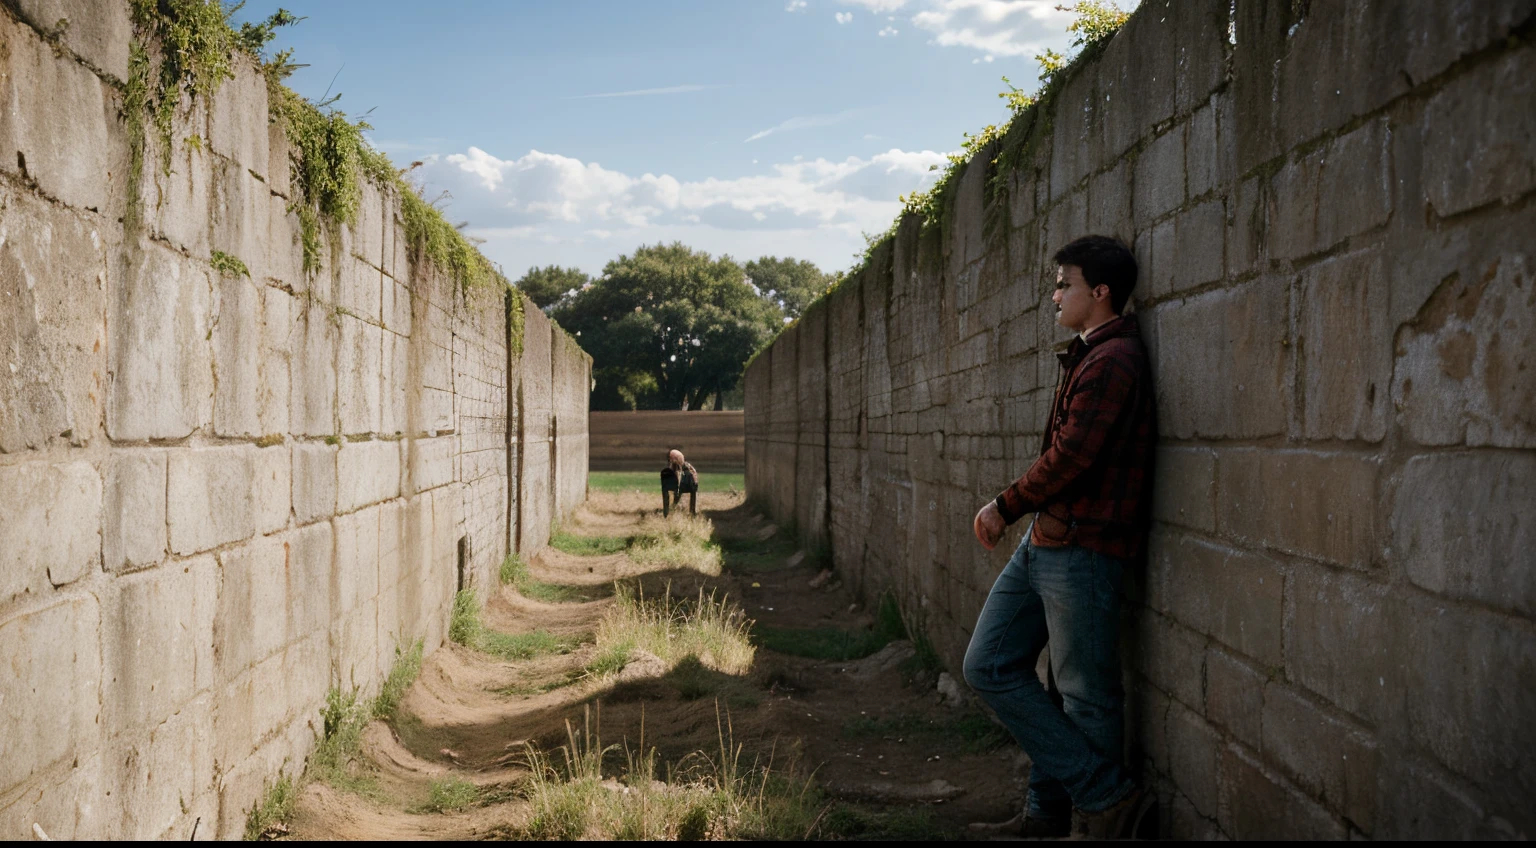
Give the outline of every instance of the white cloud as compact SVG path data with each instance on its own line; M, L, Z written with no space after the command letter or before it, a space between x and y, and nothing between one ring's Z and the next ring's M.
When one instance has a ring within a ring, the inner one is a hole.
M1072 19L1072 12L1059 10L1060 0L930 0L927 8L911 17L914 26L934 34L933 42L941 46L967 47L995 56L1032 56L1065 40L1064 28Z
M428 157L418 172L429 198L446 189L452 195L445 212L452 221L468 220L468 233L486 240L484 251L511 271L537 264L573 264L593 272L618 252L642 243L679 239L697 248L749 258L768 253L784 253L786 244L829 270L846 266L863 244L861 233L882 231L899 213L898 195L929 185L938 172L928 168L945 163L944 153L894 149L865 158L807 159L768 166L767 173L730 179L679 180L667 174L631 175L565 156L534 151L515 159L502 159L473 146L466 153Z
M828 126L843 122L860 114L864 111L856 109L830 115L797 116L788 119L775 126L755 133L743 142L752 142L773 134L788 131Z
M873 13L886 13L898 10L907 5L907 0L841 0L842 4L862 7Z
M790 0L786 7L786 11L790 12L803 11L807 6L806 0Z
M582 99L622 97L687 93L726 87L721 85L686 84L682 85L654 88L600 93L574 96L566 99Z
M895 28L887 25L876 34L881 37L896 36L899 31Z
M972 64L992 63L994 59L993 55L988 54L981 57L976 58L972 60Z
M851 22L853 18L853 14L850 12L836 12L834 17L838 24L846 24Z

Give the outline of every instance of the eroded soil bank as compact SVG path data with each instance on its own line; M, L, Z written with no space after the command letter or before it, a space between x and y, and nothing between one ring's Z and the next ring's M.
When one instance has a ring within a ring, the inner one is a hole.
M906 634L892 608L867 610L856 604L839 581L733 493L702 495L699 519L661 518L649 493L594 493L546 550L528 564L509 563L504 584L479 615L472 635L455 616L459 639L431 655L389 719L366 722L344 768L306 780L290 813L263 829L267 837L327 839L607 837L958 838L970 820L1008 817L1019 795L1020 759L1004 734L972 705L940 695L939 673L919 634ZM625 635L635 610L670 610L663 643ZM686 631L703 608L717 611L710 633ZM571 789L583 774L592 779L586 796ZM687 641L698 649L668 650Z

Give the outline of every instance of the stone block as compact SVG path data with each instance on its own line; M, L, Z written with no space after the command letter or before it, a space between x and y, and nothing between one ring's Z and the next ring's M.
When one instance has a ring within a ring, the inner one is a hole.
M0 186L0 215L4 216L4 237L0 239L0 339L6 340L0 348L0 454L41 448L58 438L82 445L96 435L100 412L101 385L105 379L105 291L106 265L105 244L95 219L66 211L31 194Z
M1206 700L1206 716L1215 724L1227 730L1235 738L1256 750L1261 746L1261 723L1264 689L1267 675L1240 658L1218 649L1211 649L1207 655Z
M0 723L7 731L0 735L0 761L7 765L0 773L0 792L6 793L52 764L73 757L83 761L98 744L101 701L98 686L102 671L99 650L100 609L94 596L81 595L0 623L0 666L7 670L0 678Z
M1414 84L1402 71L1405 43L1413 38L1404 28L1415 16L1389 2L1310 7L1287 32L1285 56L1275 69L1274 94L1279 106L1278 134L1283 147L1298 145L1373 111L1410 90ZM1435 40L1446 36L1436 33Z
M1268 212L1271 205L1268 193L1268 181L1255 177L1239 183L1228 197L1227 210L1226 264L1229 273L1235 277L1245 275L1259 268L1267 253Z
M381 319L384 276L378 269L356 257L346 257L343 262L337 301L344 313L374 324L380 323Z
M1536 447L1536 387L1526 376L1536 365L1536 280L1523 253L1508 253L1495 257L1476 281L1454 274L1444 279L1413 319L1397 333L1392 398L1411 440L1424 445L1468 444L1518 448Z
M1282 662L1283 578L1275 564L1262 556L1212 545L1187 536L1161 545L1157 556L1167 558L1167 564L1158 569L1166 574L1165 600L1168 612L1179 621L1270 667Z
M212 698L204 695L187 704L152 729L123 734L107 744L114 755L109 761L108 785L115 787L104 802L112 810L108 833L123 839L188 839L195 824L196 799L210 792L214 784L213 751L208 742L213 737Z
M157 564L165 558L167 547L167 457L166 451L118 449L112 453L105 464L102 549L103 565L107 571L132 570Z
M1387 646L1391 668L1402 676L1398 691L1407 720L1407 737L1431 752L1438 761L1480 786L1491 810L1523 819L1522 828L1536 826L1528 800L1536 795L1536 772L1525 753L1536 745L1536 725L1529 721L1528 694L1536 689L1536 637L1529 628L1512 626L1509 617L1479 609L1415 598L1404 603Z
M284 654L280 651L239 674L214 694L214 733L211 741L216 768L221 775L220 786L225 786L244 769L252 766L260 755L260 742L281 729L291 712L288 690L290 682L284 676ZM275 778L277 771L275 763L269 775Z
M410 336L412 327L412 314L411 291L406 285L385 276L382 282L382 301L381 308L383 325L387 329L404 336Z
M392 209L387 209L384 198L379 188L370 178L359 179L359 203L357 218L350 227L352 255L376 269L383 269L386 263L384 252L386 226L393 223Z
M447 484L454 480L454 464L455 452L452 438L439 438L437 439L419 439L404 444L409 457L412 487L413 491L423 491Z
M337 373L340 425L343 433L352 434L374 433L379 431L381 418L381 404L380 399L381 381L382 329L344 314L339 317L341 329Z
M66 764L61 764L39 776L29 790L20 792L13 802L0 811L0 831L9 834L31 834L33 823L42 826L52 840L87 839L102 833L105 827L105 817L99 800L103 792L102 755L93 751Z
M316 436L329 436L337 433L337 365L340 332L334 311L311 301L307 307L297 310L296 321L291 335L290 388L291 415L290 432L295 435Z
M6 520L0 524L0 605L23 595L41 596L52 588L76 581L100 566L103 488L101 477L92 464L81 461L56 464L38 462L0 467L0 504L6 505Z
M117 441L182 438L211 421L214 386L209 323L212 288L207 268L147 239L129 253L127 272L108 311L109 350L112 378L107 384L107 428L110 436Z
M271 162L268 127L268 91L265 79L256 62L237 52L232 57L232 76L221 83L211 99L208 140L213 151L237 164L241 172L251 171L266 177Z
M1304 384L1305 433L1308 439L1380 442L1385 437L1392 366L1389 349L1384 343L1390 334L1387 315L1388 291L1380 254L1372 251L1329 260L1309 268L1302 278L1301 318L1298 343Z
M319 443L298 443L292 447L292 504L296 521L301 525L329 517L336 512L337 492L337 460L338 450L335 446Z
M1182 205L1185 199L1185 128L1180 124L1148 143L1135 161L1133 210L1138 227L1145 227L1166 213Z
M1138 280L1136 288L1139 303L1154 300L1172 291L1175 287L1175 276L1179 271L1179 262L1174 243L1176 221L1171 219L1142 230L1138 236L1134 252L1138 260Z
M247 268L252 281L260 284L271 276L269 255L272 248L270 205L271 194L266 184L252 174L244 167L224 159L214 159L210 164L211 181L210 190L209 235L211 248L239 259Z
M114 731L151 728L166 721L196 695L214 685L214 622L218 593L218 576L213 556L206 556L119 578L112 583L112 602L103 613L103 703L106 709L105 726Z
M380 532L380 519L383 507L375 507L336 517L333 521L336 545L332 587L335 609L338 614L351 612L379 593Z
M179 109L171 124L169 143L165 142L151 120L144 129L144 165L139 176L139 195L146 227L155 238L192 257L210 256L213 182L217 160L202 141L207 135L207 102L199 98L184 109Z
M1171 703L1166 725L1168 756L1166 766L1168 773L1202 817L1215 819L1218 812L1218 761L1221 745L1220 737L1201 716L1177 703Z
M1284 165L1272 180L1275 214L1269 247L1275 257L1298 258L1322 252L1355 235L1385 224L1390 215L1393 199L1390 147L1391 133L1385 119L1376 119Z
M260 379L259 374L262 312L261 293L249 278L214 272L213 333L214 376L213 423L215 434L226 437L250 437L261 435L259 412Z
M338 613L338 618L330 625L329 644L330 666L326 673L326 679L338 681L342 687L356 687L365 692L375 690L379 679L377 651L375 641L377 637L377 599L369 598L359 608L347 613Z
M292 496L292 461L290 448L286 445L276 445L257 450L253 462L253 505L255 533L268 534L287 527L291 512Z
M1526 45L1455 79L1434 95L1426 106L1422 125L1425 148L1436 152L1424 158L1423 186L1435 213L1444 217L1502 199L1510 201L1536 188L1536 166L1529 152L1536 143L1536 118L1529 109L1509 108L1510 104L1529 102L1536 97L1536 50Z
M1221 197L1190 207L1174 219L1173 246L1173 258L1166 255L1156 257L1160 270L1168 275L1169 291L1160 293L1176 293L1220 280L1224 274L1226 223L1225 203Z
M1156 450L1154 463L1155 467L1152 510L1154 519L1161 522L1207 531L1215 529L1215 514L1216 454L1208 448L1163 447Z
M1218 453L1218 529L1223 535L1295 554L1314 557L1358 569L1374 569L1379 555L1376 530L1380 461L1378 457L1354 454L1258 449L1238 449Z
M254 461L256 449L249 445L211 448L191 448L170 452L168 468L168 520L171 551L179 555L192 554L249 537L256 531L252 506Z
M1402 757L1384 758L1380 765L1379 821L1372 835L1383 840L1461 841L1476 840L1503 841L1520 838L1530 831L1516 831L1518 816L1490 816L1487 809L1459 782L1434 767Z
M128 77L129 44L132 36L132 26L127 5L95 3L90 0L16 0L11 7L32 27L59 39L61 44L98 71L124 82Z
M1128 664L1137 669L1161 690L1197 712L1204 709L1204 675L1206 646L1204 638L1156 613L1148 611L1139 616L1133 657L1128 657Z
M1528 617L1536 617L1536 574L1522 564L1518 552L1536 549L1536 487L1536 458L1525 453L1481 452L1416 456L1406 463L1392 501L1391 522L1392 551L1413 583L1442 596L1468 599Z
M1231 10L1230 3L1219 0L1186 0L1170 5L1162 17L1171 17L1176 47L1175 71L1170 78L1176 93L1175 109L1180 113L1186 112L1207 101L1212 92L1224 83L1228 72L1226 60L1228 31Z
M1132 210L1131 164L1122 162L1109 170L1091 179L1088 192L1087 219L1086 231L1094 233L1111 235L1128 241L1134 232Z
M1049 174L1050 198L1052 202L1071 191L1095 169L1098 100L1095 90L1095 73L1079 72L1070 76L1058 90L1055 103Z
M380 388L380 432L387 435L399 435L404 433L408 418L409 346L409 339L384 330L381 334L381 345L382 358Z
M1179 303L1160 306L1156 312L1154 367L1157 380L1160 431L1165 438L1256 438L1283 434L1287 429L1290 386L1290 342L1285 318L1289 313L1289 292L1280 280L1262 278L1240 286L1202 294Z
M0 113L0 170L35 182L43 192L76 209L110 213L124 186L121 176L126 159L126 144L117 116L118 102L108 85L81 64L60 59L38 33L7 16L0 23L0 43L6 44L5 73L0 76L0 96L7 105Z
M402 442L387 441L347 442L339 452L337 462L338 486L337 511L350 512L363 506L398 497L400 493Z
M214 625L213 640L219 681L231 681L255 664L277 653L287 641L289 563L292 557L293 533L256 538L245 544L219 554L221 582L218 598L218 614Z
M1278 765L1303 789L1330 809L1344 816L1363 832L1370 833L1373 825L1376 790L1377 746L1366 732L1336 717L1301 693L1281 683L1271 682L1264 690L1262 721L1262 750L1269 762Z
M294 329L294 312L299 307L295 297L276 287L264 286L260 288L261 306L259 335L258 382L256 397L258 431L267 436L287 432L290 422L290 385L291 365L290 346Z
M1221 809L1218 820L1224 833L1236 840L1267 839L1317 839L1340 840L1347 836L1346 829L1321 806L1266 769L1239 748L1230 745L1222 751Z
M1221 167L1222 162L1218 147L1217 110L1214 103L1207 103L1192 114L1186 127L1187 136L1185 152L1186 160L1187 188L1190 198L1197 198L1211 192L1224 183L1228 175L1223 173Z
M331 579L334 548L334 535L330 523L322 522L299 529L292 536L288 565L287 589L288 595L288 639L292 642L327 633L332 611L332 594Z
M311 274L305 269L301 222L289 199L278 194L270 194L267 204L269 246L267 252L267 278L286 285L295 291L310 292L322 300L329 299L329 276L322 274Z
M1394 634L1395 622L1385 587L1343 572L1300 570L1289 576L1285 664L1286 678L1318 694L1345 711L1377 726L1395 713L1390 685L1397 678L1391 664L1392 644L1402 637Z

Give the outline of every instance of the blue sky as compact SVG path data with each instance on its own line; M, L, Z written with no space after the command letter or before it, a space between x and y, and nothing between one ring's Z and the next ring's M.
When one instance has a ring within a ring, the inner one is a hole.
M965 133L1005 119L1001 75L1028 89L1036 84L1035 54L1047 47L1068 53L1070 15L1054 8L1061 0L735 0L652 2L593 0L411 3L375 0L251 0L236 20L262 19L281 5L308 19L280 33L275 48L295 47L295 61L308 64L289 83L308 98L341 92L338 108L375 126L369 138L400 165L423 161L413 174L431 197L449 191L447 215L484 240L481 249L515 279L533 265L560 264L598 273L607 261L642 244L676 240L743 261L768 254L809 259L829 272L848 267L864 244L862 233L883 231L899 210L897 195L925 185Z

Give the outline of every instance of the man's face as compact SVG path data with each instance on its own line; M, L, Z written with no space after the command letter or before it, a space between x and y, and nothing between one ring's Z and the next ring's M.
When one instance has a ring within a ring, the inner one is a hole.
M1097 301L1094 295L1094 291L1083 277L1080 267L1072 265L1058 266L1057 282L1052 298L1057 308L1057 320L1060 325L1074 331L1081 332L1086 326L1093 314ZM1101 296L1107 295L1107 286L1096 287L1101 290Z

